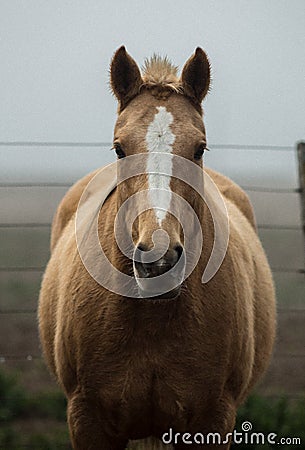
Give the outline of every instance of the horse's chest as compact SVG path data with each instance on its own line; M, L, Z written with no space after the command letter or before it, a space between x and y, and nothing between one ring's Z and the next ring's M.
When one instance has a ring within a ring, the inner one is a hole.
M149 433L177 424L182 425L187 423L189 415L194 413L197 408L194 402L194 398L201 398L202 384L197 382L193 383L187 376L183 367L174 366L170 361L163 361L159 354L159 361L155 363L152 359L138 358L136 362L131 360L117 368L116 372L104 378L104 382L100 392L101 400L106 410L115 412L118 430L124 430L132 435L134 429Z

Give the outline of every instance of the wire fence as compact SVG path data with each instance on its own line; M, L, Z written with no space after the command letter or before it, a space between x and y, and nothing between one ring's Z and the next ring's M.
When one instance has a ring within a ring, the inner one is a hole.
M95 148L110 147L113 145L109 142L61 142L31 141L0 141L0 147L51 147L88 148ZM209 146L213 149L225 149L230 150L234 149L249 150L256 150L288 152L295 153L295 147L291 146L255 145L225 144L213 144ZM37 181L33 182L10 182L0 183L0 188L46 188L67 188L71 187L72 183L62 182L50 182ZM256 192L280 194L302 194L302 188L287 188L283 189L258 186L241 186L245 191L252 192ZM41 223L37 222L21 223L6 223L0 222L0 229L19 228L50 228L52 223ZM298 231L302 230L302 226L297 226L273 224L262 224L257 225L259 229L268 230ZM29 267L0 267L0 272L43 272L44 266ZM285 267L272 267L273 272L286 273L305 274L305 267L293 269Z
M102 142L66 142L26 141L0 141L0 147L51 147L88 148L94 148L111 147L112 143L106 141ZM295 146L252 145L228 144L213 144L209 146L212 149L222 149L231 150L235 149L246 150L256 150L271 151L288 152L295 153ZM10 182L0 183L0 188L29 188L67 188L71 187L72 183L62 182L52 182L37 181L33 182ZM302 194L302 188L284 188L286 189L257 186L245 186L240 186L246 191L251 192L255 192L281 194ZM0 223L0 229L11 228L50 228L52 223L29 222L31 223ZM273 224L264 224L262 223L257 225L259 229L268 230L298 231L302 230L302 226L297 226ZM45 267L0 267L0 272L42 272ZM305 267L293 269L285 267L272 267L273 272L284 273L305 274Z
M14 183L0 183L0 188L34 188L38 187L47 188L52 188L56 187L63 188L67 188L71 187L72 183L49 182L50 183L42 182L16 182ZM284 189L276 188L263 187L255 186L247 186L241 185L241 188L247 191L251 192L274 193L288 194L293 193L301 193L303 189L299 188Z
M0 142L0 147L49 147L90 148L112 147L111 143L105 142L22 142ZM6 182L0 183L0 189L23 189L40 188L44 189L57 188L69 188L72 183L62 182L46 182L42 181L28 182L21 181L14 182ZM295 153L295 147L291 146L240 145L209 145L213 149L225 149L230 150L237 149L288 152ZM304 195L301 188L289 188L285 189L259 186L241 186L245 190L251 192L271 193L276 195L287 194L295 194ZM0 222L0 229L36 229L41 228L50 229L52 223L48 222L9 222L11 223ZM29 363L42 360L41 354L2 354L0 357L0 365L9 362L24 362ZM0 273L38 273L40 276L46 267L37 265L37 266L11 266L0 267ZM258 223L258 229L265 230L301 232L302 226ZM8 309L0 309L0 316L7 317L10 315L36 315L36 308L23 309L17 307ZM277 273L305 275L305 267L291 268L284 266L272 267L273 272ZM305 312L305 302L303 308L294 308L282 307L278 309L279 314L287 314L294 313L299 314ZM277 353L276 358L290 358L303 360L305 357L305 353L300 353L296 354L290 353ZM289 398L300 398L291 394ZM280 397L276 395L270 397Z
M70 147L74 148L81 147L91 147L95 148L106 147L110 147L113 145L110 141L94 142L82 142L52 141L54 142L46 141L0 141L0 147ZM213 149L238 149L245 150L243 149L254 150L282 151L295 151L295 147L293 146L260 145L236 144L209 144L209 147Z

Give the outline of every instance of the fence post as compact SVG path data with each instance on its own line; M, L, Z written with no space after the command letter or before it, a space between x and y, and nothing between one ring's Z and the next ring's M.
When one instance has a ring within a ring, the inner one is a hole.
M301 211L302 217L301 215L303 233L304 239L305 241L305 142L299 142L297 145L298 160L299 174L300 196L301 204Z

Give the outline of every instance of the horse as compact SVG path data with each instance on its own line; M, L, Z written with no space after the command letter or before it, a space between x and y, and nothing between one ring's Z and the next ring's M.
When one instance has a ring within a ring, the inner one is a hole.
M141 71L123 45L114 53L110 68L110 85L118 103L118 115L114 131L113 149L118 157L115 163L89 174L72 186L61 202L53 220L51 235L51 256L42 280L38 311L40 339L45 360L67 397L67 418L72 445L75 450L108 450L168 448L177 449L210 448L229 449L238 409L267 369L272 354L276 325L274 284L267 259L258 236L253 209L246 193L229 178L202 165L207 143L201 103L209 91L211 68L206 54L199 46L185 64L180 75L168 58L155 55L146 61ZM214 433L219 439L212 443L207 439ZM209 274L203 275L209 265Z

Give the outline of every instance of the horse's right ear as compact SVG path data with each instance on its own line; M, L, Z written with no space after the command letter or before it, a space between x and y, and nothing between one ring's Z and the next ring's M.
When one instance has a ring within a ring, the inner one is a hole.
M110 82L112 90L120 104L121 111L133 97L137 95L143 82L142 80L140 71L136 63L130 55L126 51L125 47L121 46L115 53L112 60L110 68Z

